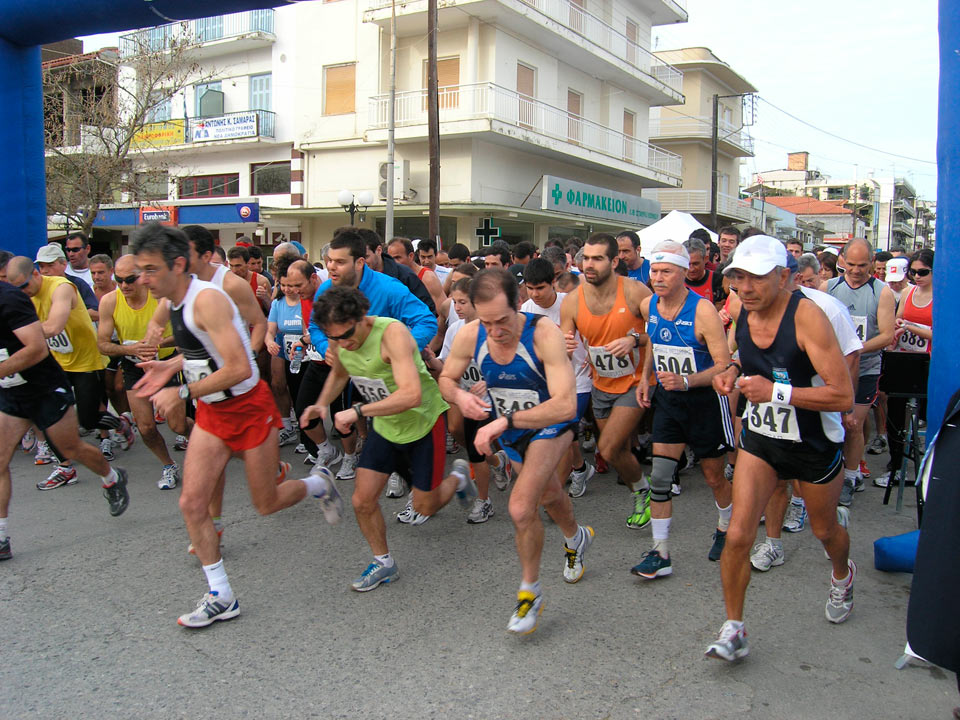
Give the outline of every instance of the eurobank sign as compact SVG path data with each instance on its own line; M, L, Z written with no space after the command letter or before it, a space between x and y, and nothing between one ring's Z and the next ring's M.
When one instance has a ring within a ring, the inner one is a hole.
M541 209L549 210L603 219L618 221L628 226L648 226L660 220L660 203L649 199L567 179L546 175L543 179Z

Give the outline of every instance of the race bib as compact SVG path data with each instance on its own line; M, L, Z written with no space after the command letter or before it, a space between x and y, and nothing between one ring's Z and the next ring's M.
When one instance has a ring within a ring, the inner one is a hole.
M800 442L800 435L795 406L778 405L768 402L756 404L747 401L743 419L747 426L752 431L770 438Z
M358 376L350 378L367 403L373 403L387 398L391 393L383 380Z
M462 375L460 383L461 388L468 391L475 385L483 379L480 369L476 362L472 360Z
M207 359L183 359L182 371L187 383L197 382L209 376L215 371L211 360ZM222 401L228 399L226 394L222 390L199 397L199 399L207 403L213 403Z
M920 336L911 331L911 325L906 325L904 331L899 337L896 350L902 352L924 353L929 352L930 343L928 339ZM918 324L916 326L929 329L929 326Z
M68 354L73 352L74 348L65 329L58 334L47 339L46 341L51 351L57 352L63 354Z
M143 361L137 356L129 355L123 357L133 364L137 364ZM124 345L132 345L136 344L136 341L131 340L127 340L122 343Z
M857 336L861 342L866 342L867 338L866 336L867 332L867 317L863 316L851 315L851 317Z
M696 371L696 367L693 349L688 347L681 347L659 344L653 344L653 353L656 372L667 372L685 376L693 375Z
M25 379L18 373L14 373L4 377L0 377L0 388L11 388L26 384ZM0 348L0 363L10 358L7 348Z
M289 360L293 360L293 345L298 342L302 342L302 336L298 334L284 334L282 338L285 357Z
M591 364L593 365L598 376L609 378L617 378L634 374L636 370L632 352L622 357L618 358L603 347L588 346L588 351Z
M488 392L493 402L493 406L498 416L502 416L506 412L514 412L531 408L541 403L539 395L535 390L510 388L489 388Z

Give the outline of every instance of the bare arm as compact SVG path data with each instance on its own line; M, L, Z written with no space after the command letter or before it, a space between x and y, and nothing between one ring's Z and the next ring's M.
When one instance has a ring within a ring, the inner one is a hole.
M439 310L446 298L441 284L436 274L432 271L428 271L423 276L422 281L433 299L435 307Z
M266 334L266 318L260 308L260 304L253 292L249 284L232 273L228 272L224 277L223 288L233 301L245 323L250 327L250 335L251 347L254 353L258 352L263 347Z
M69 319L70 312L79 300L79 291L71 284L61 284L54 291L50 309L46 320L42 322L44 336L48 338L57 335L63 331Z
M896 302L891 290L886 286L881 290L877 311L878 335L864 342L863 352L870 352L880 350L891 344L894 339Z
M229 303L219 292L206 289L197 294L194 304L194 320L198 328L206 332L223 360L222 366L206 377L188 385L192 397L199 397L215 392L225 390L251 377L250 360L247 356L242 340L232 321L232 309Z
M576 290L567 294L561 305L561 317L560 328L564 336L565 342L565 348L569 358L571 357L577 345L576 332L577 330L576 323L578 307L578 298L579 292Z
M37 321L13 330L14 334L24 346L4 360L0 362L0 377L5 377L30 368L42 361L49 353L41 323Z
M713 304L705 300L701 300L697 306L695 322L695 330L698 337L708 348L714 363L712 367L687 377L688 387L704 387L711 386L713 377L726 369L731 360L731 356L723 328L723 324L718 313Z
M97 343L99 351L104 355L115 356L132 355L137 353L131 351L131 348L115 343L112 338L115 328L115 324L113 315L116 307L116 295L118 289L105 294L101 299L99 306L100 321L97 330Z
M459 382L470 363L473 351L476 345L479 322L475 320L462 327L455 335L450 352L444 362L443 369L437 381L441 394L447 402L459 406L466 416L476 420L485 419L489 412L489 406L478 396L461 388Z

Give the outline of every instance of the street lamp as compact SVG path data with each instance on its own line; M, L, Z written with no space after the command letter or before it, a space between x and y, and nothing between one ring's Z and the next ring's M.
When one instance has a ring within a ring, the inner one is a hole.
M338 195L338 203L342 206L344 210L350 214L350 224L353 225L357 211L363 212L372 204L374 200L372 192L368 190L362 191L355 196L350 190L341 190Z

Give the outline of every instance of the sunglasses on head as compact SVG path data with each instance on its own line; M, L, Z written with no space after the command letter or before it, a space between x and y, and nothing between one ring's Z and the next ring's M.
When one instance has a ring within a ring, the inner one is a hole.
M908 271L908 275L912 276L924 277L928 276L931 272L931 270L927 268L916 269L910 268Z
M136 283L139 278L139 274L135 274L124 277L118 276L115 275L115 281L119 284L126 284L131 285Z
M344 333L338 336L327 335L328 340L339 341L346 340L350 338L354 335L357 328L356 324Z

